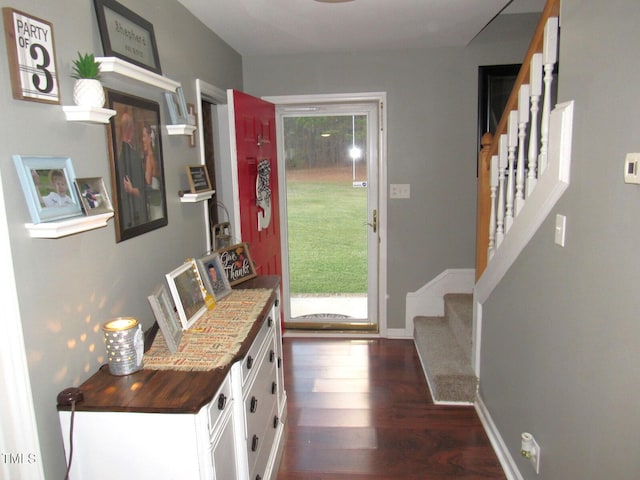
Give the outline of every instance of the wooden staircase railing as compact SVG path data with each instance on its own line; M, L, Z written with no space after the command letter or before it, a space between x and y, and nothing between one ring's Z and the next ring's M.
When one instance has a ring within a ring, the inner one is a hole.
M499 245L517 216L529 192L535 188L537 176L542 173L546 165L546 140L548 136L548 121L550 113L550 87L554 68L557 58L557 21L560 11L560 0L547 0L534 34L495 134L487 133L481 139L482 146L478 160L476 240L476 281L481 277L494 251ZM542 96L542 118L538 121L539 101Z

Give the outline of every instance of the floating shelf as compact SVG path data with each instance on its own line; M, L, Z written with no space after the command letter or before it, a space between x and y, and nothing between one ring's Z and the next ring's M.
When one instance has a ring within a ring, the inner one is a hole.
M182 124L175 125L166 125L167 131L169 135L192 135L196 129L196 125Z
M87 216L77 216L57 221L45 222L37 224L28 223L24 225L29 231L32 238L58 238L106 226L109 218L113 217L114 213L109 211L109 213Z
M116 114L116 110L95 107L75 106L64 106L62 107L68 121L94 123L109 123L109 119Z
M184 203L194 203L204 201L209 199L215 194L215 190L210 190L210 191L195 193L196 194L189 193L185 193L180 197L180 201Z
M168 91L175 92L180 83L116 57L97 57L95 60L101 63L100 68L101 73L113 74L130 79L133 79L146 84Z

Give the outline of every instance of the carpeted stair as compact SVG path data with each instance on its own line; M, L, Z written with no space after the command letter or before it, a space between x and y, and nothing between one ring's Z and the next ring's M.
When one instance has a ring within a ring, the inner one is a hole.
M472 341L472 294L448 294L444 296L445 310L444 317L414 317L414 342L426 376L433 399L435 403L469 404L475 402L478 380L471 367Z

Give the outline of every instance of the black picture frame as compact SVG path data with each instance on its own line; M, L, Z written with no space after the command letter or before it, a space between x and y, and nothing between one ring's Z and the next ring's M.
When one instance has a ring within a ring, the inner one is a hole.
M96 12L101 39L105 56L114 56L160 75L162 74L153 25L148 21L114 0L93 0Z
M160 108L159 103L123 93L105 89L108 108L116 111L108 126L110 165L116 236L116 241L120 242L168 225L164 169L162 150Z
M478 117L477 150L479 152L481 148L481 139L484 134L488 132L494 134L512 90L517 76L521 67L521 64L506 64L504 65L480 66L478 77Z

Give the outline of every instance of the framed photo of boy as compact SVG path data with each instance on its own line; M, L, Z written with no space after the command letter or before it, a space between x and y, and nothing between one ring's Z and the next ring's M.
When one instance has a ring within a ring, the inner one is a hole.
M176 312L174 304L165 286L161 285L155 289L153 293L147 297L154 315L159 326L168 348L171 353L175 353L179 346L183 333L182 326Z
M75 176L71 159L66 157L32 156L14 155L13 158L32 221L35 224L82 215L81 205L73 183Z
M112 212L114 211L102 177L93 177L89 178L76 178L75 183L85 214L89 216Z
M196 260L203 283L210 294L218 301L230 294L232 290L228 280L219 254L216 252Z
M168 223L161 135L160 108L157 102L106 89L108 108L116 111L108 126L108 134L110 141L111 178L115 217L116 242L120 242L167 225Z
M175 303L176 307L183 329L188 329L206 312L207 308L205 301L205 290L195 262L194 260L190 260L166 275L166 280Z

